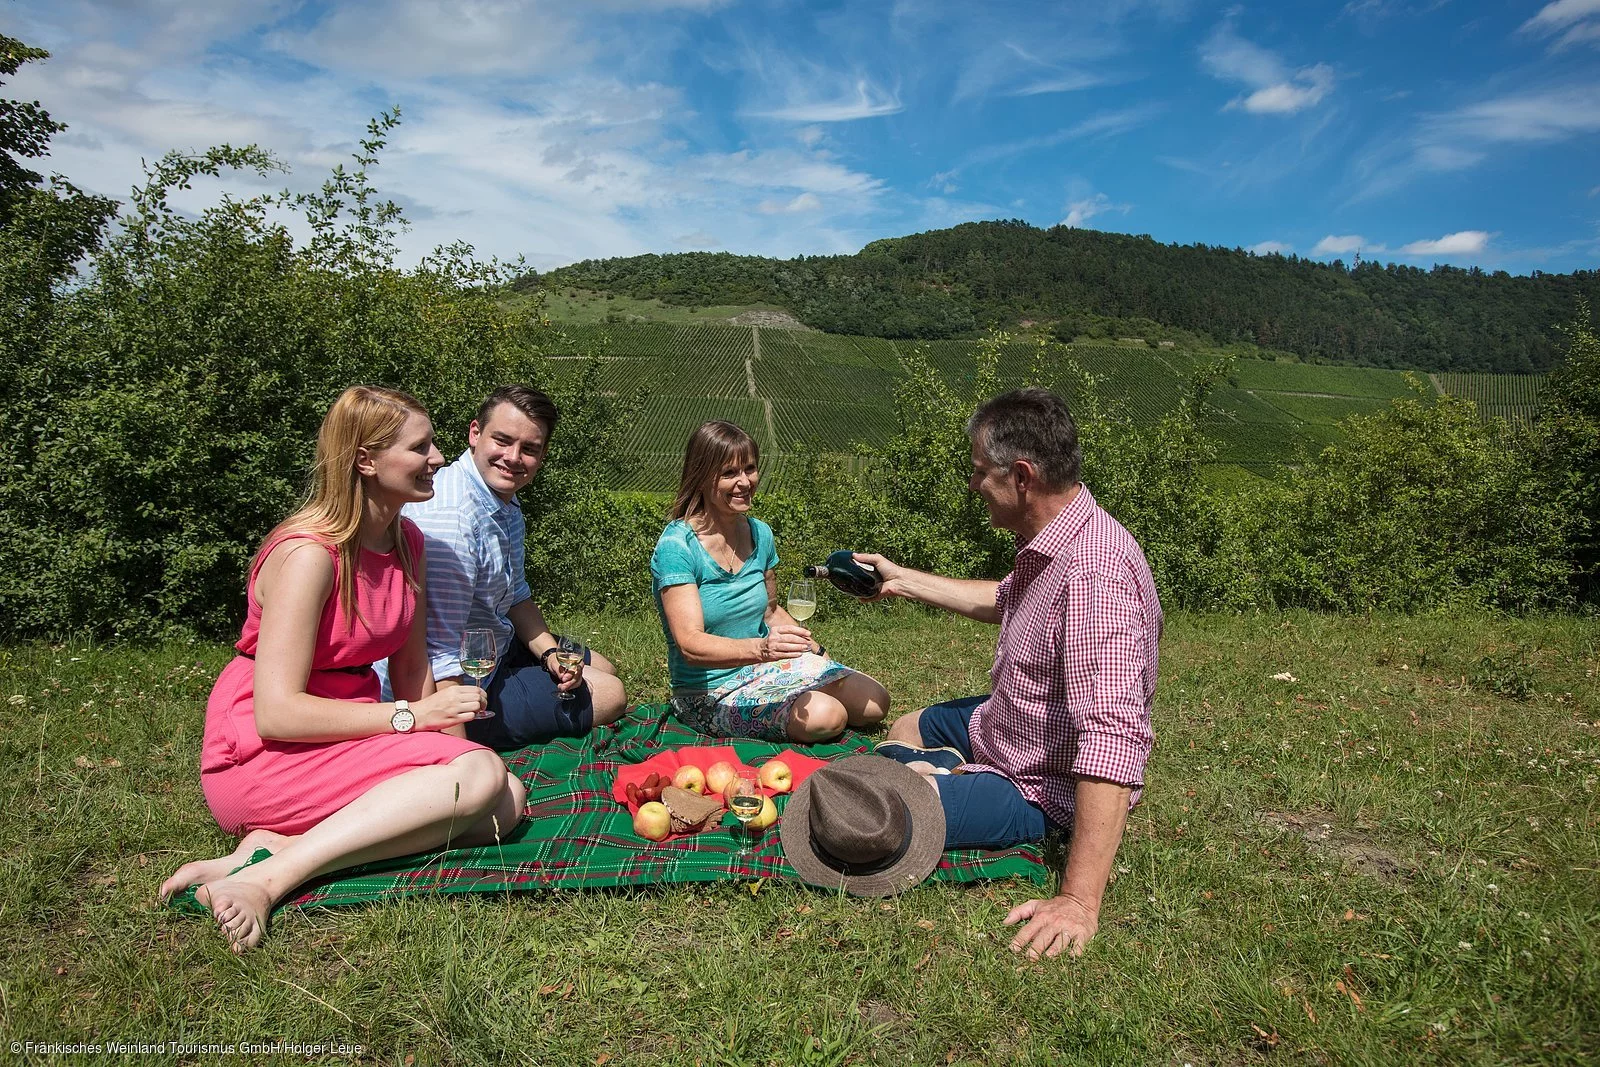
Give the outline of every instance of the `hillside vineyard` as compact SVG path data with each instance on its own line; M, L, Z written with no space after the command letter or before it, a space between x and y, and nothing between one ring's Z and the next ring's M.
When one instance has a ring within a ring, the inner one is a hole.
M684 443L695 426L710 418L730 418L758 439L767 478L781 481L789 457L802 450L836 454L884 443L895 430L894 391L903 374L902 357L919 351L954 385L972 377L978 345L971 341L917 342L754 327L645 323L563 327L574 351L595 353L603 362L600 387L611 394L643 393L643 408L623 447L639 468L616 487L665 492L677 483ZM1240 358L1211 394L1204 427L1218 449L1212 465L1269 477L1276 467L1319 450L1339 437L1338 422L1348 416L1376 412L1411 391L1405 372L1368 368L1309 365ZM1153 422L1179 405L1187 379L1211 357L1179 348L1152 348L1142 343L1050 345L1046 349L1045 375L1070 359L1098 378L1102 402L1120 404L1136 422ZM1484 417L1526 418L1533 413L1542 377L1530 375L1439 374L1414 376L1425 389L1476 401ZM1018 342L1003 347L1000 364L1001 386L1020 385L1038 355L1035 344ZM576 375L582 357L551 360L557 376Z

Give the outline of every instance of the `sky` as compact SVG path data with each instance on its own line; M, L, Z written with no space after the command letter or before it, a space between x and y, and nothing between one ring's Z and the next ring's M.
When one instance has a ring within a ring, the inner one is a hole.
M230 192L316 188L334 164L347 161L371 116L398 104L403 117L373 178L412 223L400 242L407 262L451 241L544 269L586 258L707 250L778 256L856 252L869 241L989 218L1083 227L1302 256L1470 266L1520 273L1600 268L1600 0L1281 0L1223 5L1190 0L847 0L337 0L2 0L0 31L51 51L52 59L26 65L0 92L38 101L68 127L43 165L91 191L125 199L149 162L169 151L255 143L284 161L288 175L227 178ZM204 183L174 203L197 210L219 191Z

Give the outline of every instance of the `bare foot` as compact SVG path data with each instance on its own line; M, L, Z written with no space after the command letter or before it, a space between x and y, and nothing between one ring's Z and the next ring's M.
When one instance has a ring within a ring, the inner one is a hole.
M207 860L190 862L183 865L160 886L159 900L165 902L184 889L220 880L247 862L256 850L264 848L275 854L292 839L270 830L259 829L248 832L232 854Z
M259 943L265 933L273 901L266 889L254 883L240 879L225 879L200 885L195 899L211 908L215 918L235 953L241 953Z

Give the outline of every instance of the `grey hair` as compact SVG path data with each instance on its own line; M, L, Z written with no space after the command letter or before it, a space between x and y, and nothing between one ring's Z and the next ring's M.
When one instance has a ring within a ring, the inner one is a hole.
M1076 425L1064 400L1052 391L1035 386L1010 391L987 401L977 408L967 422L966 433L992 465L1008 468L1020 459L1028 461L1036 467L1046 488L1058 490L1069 488L1078 483L1081 474L1082 454Z

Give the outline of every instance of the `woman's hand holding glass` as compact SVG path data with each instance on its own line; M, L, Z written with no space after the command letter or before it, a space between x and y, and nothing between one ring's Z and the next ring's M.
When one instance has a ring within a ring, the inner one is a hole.
M416 719L415 731L440 731L463 724L480 716L486 710L487 700L485 691L477 686L463 685L447 685L425 698L411 703L411 709Z
M788 624L778 624L771 627L767 636L759 640L759 661L766 662L791 659L811 651L813 644L810 631L802 627Z

